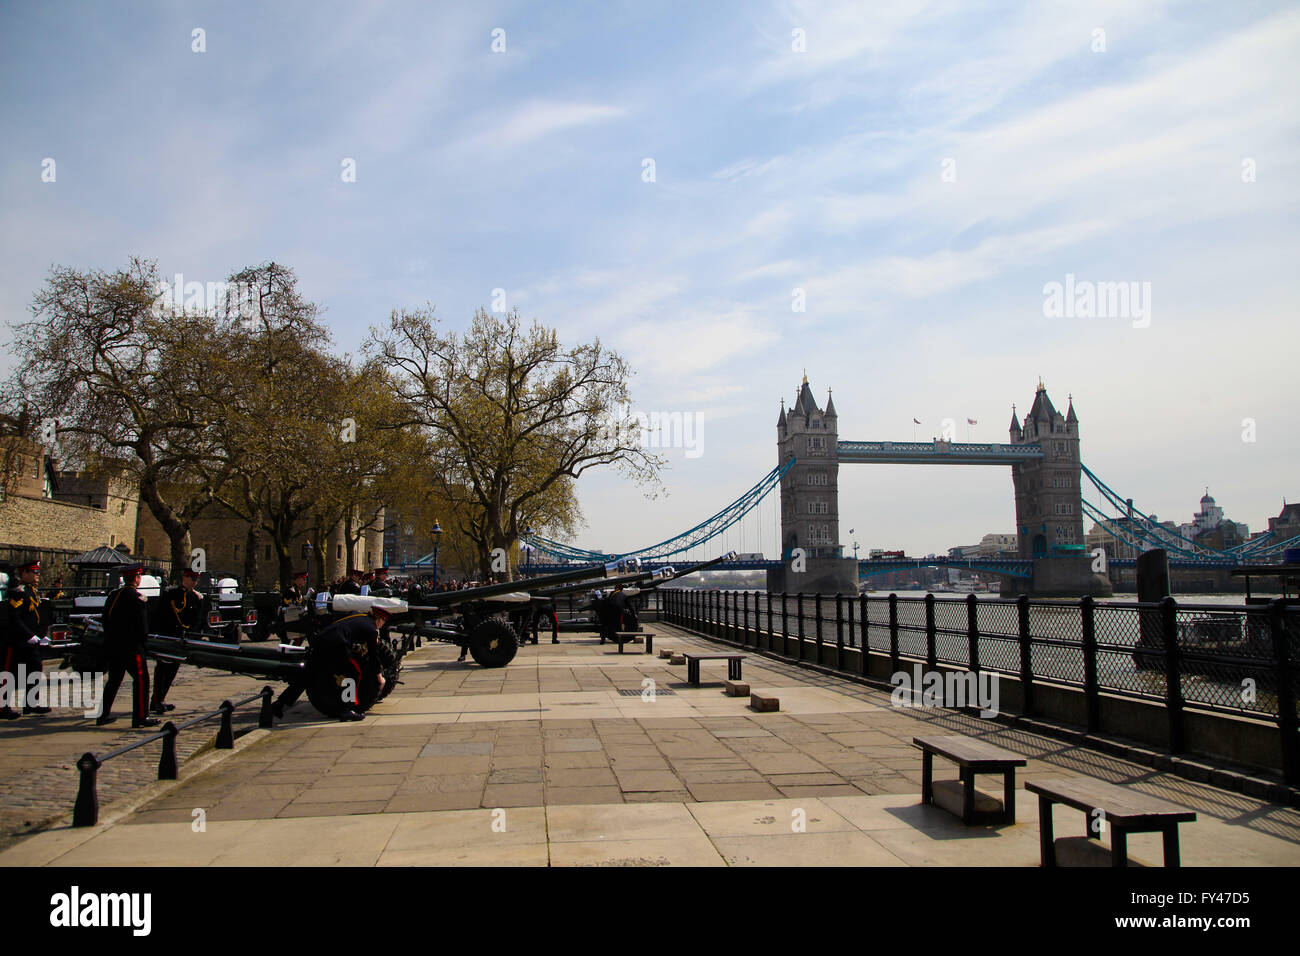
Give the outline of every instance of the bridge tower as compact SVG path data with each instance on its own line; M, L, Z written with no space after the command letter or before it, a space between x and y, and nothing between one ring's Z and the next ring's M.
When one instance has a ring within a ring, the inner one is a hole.
M1054 406L1041 381L1022 428L1013 409L1010 438L1012 444L1039 444L1044 457L1014 463L1012 471L1016 510L1018 555L1027 559L1081 550L1084 545L1078 422L1071 400L1065 417Z
M1043 457L1019 461L1011 466L1016 508L1018 556L1035 561L1031 592L1037 596L1111 596L1109 579L1090 570L1093 562L1084 545L1079 426L1071 395L1068 410L1064 416L1054 407L1041 380L1022 428L1014 410L1009 432L1011 445L1040 445ZM1022 590L1015 582L1004 582L1003 593L1008 595Z
M783 464L794 457L795 463L781 479L781 545L783 568L768 573L768 589L774 591L838 593L857 593L857 563L852 559L845 559L839 537L838 492L838 417L830 393L824 409L816 402L805 373L792 407L788 410L782 405L777 424L778 463ZM801 570L795 570L795 558L799 558Z

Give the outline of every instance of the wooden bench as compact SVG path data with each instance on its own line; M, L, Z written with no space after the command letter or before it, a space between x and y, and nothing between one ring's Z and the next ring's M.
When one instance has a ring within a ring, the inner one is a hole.
M744 654L725 652L718 653L684 653L688 669L688 682L695 687L700 687L700 662L708 660L726 660L728 664L728 679L733 680L740 680L742 676L742 663L744 659Z
M1124 867L1128 865L1127 838L1130 833L1161 832L1163 841L1164 866L1180 867L1178 823L1195 821L1196 813L1184 807L1126 788L1087 778L1048 778L1027 783L1025 788L1039 796L1041 863L1045 868L1057 866L1052 814L1053 804L1062 803L1082 811L1086 816L1087 836L1098 840L1101 834L1095 831L1095 812L1100 810L1111 833L1111 866Z
M1026 759L1014 753L977 739L959 735L914 737L913 742L922 752L922 804L935 804L935 786L933 782L933 758L936 753L959 766L961 785L959 817L968 825L979 822L1015 823L1015 768L1027 766ZM973 778L980 773L1002 773L1004 778L1004 795L1000 806L996 799L977 792ZM944 801L939 804L952 812L958 812ZM977 808L977 802L988 802L987 808Z
M615 642L618 647L618 654L624 653L624 643L630 643L635 644L644 638L645 648L645 653L653 653L653 645L654 633L640 632L617 632L617 639ZM602 635L601 644L605 643L605 639Z

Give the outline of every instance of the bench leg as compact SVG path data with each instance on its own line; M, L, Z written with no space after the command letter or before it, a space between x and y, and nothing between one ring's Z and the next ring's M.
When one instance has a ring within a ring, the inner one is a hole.
M1053 822L1053 804L1045 795L1039 795L1039 817L1041 866L1051 868L1056 867Z
M975 796L974 773L972 769L964 767L960 771L960 777L963 788L963 804L962 819L965 824L970 825L973 821Z
M922 777L922 802L924 806L933 803L932 781L933 754L927 750L922 751L923 758Z
M1112 867L1118 868L1127 867L1128 863L1127 856L1127 832L1121 828L1116 826L1112 822L1111 826L1112 860Z
M1005 819L1008 824L1015 824L1015 769L1009 769L1004 772L1004 803Z
M1163 834L1164 866L1177 868L1181 866L1177 822L1164 829Z
M647 635L645 639L645 654L653 654L653 635Z
M624 654L624 641L620 638L617 643L618 643L618 654Z
M742 661L738 659L736 660L729 660L728 663L729 679L736 680L741 680L741 667Z
M688 660L688 682L693 686L700 687L700 672L699 674L700 662L697 660Z

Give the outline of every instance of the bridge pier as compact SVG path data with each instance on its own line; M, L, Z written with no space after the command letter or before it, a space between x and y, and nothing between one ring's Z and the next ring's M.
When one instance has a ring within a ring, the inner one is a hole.
M1037 558L1033 560L1033 575L1031 580L1019 578L1004 578L999 591L1002 597L1015 597L1023 594L1037 598L1047 598L1112 597L1114 592L1109 577L1092 571L1093 559L1089 556L1073 557Z
M858 593L858 562L851 558L807 558L805 571L797 572L791 570L789 561L779 567L767 569L767 589L769 593L844 594L854 595Z

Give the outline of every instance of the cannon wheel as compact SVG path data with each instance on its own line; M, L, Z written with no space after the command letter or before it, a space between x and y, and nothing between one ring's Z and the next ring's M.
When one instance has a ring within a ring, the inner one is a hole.
M481 623L469 636L469 650L476 663L484 667L499 667L507 665L515 656L518 648L518 638L515 631L507 622L496 619L490 619Z

